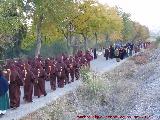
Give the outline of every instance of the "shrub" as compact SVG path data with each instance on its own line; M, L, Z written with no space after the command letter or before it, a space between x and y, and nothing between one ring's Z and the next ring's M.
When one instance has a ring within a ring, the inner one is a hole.
M95 95L105 90L107 86L106 86L104 77L103 77L100 75L98 73L89 71L89 69L82 69L81 72L81 76L84 86L86 86L86 87L90 93L94 94Z

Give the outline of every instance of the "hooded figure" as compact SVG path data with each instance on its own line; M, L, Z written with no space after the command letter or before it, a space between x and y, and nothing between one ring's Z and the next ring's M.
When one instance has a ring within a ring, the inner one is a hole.
M97 59L97 51L95 47L93 51L94 55L94 59Z
M8 82L3 76L1 69L0 71L0 96L2 96L7 92L9 87Z
M21 86L23 82L22 82L18 72L14 64L13 63L10 67L10 69L8 69L8 73L7 78L9 81L9 93L10 103L10 107L14 109L20 106L20 94L21 96L20 86Z
M33 87L33 86L35 82L35 76L31 70L31 69L30 65L26 62L24 66L24 69L22 73L23 73L24 83L24 100L27 102L32 102Z
M58 68L56 70L57 82L59 88L63 88L65 83L66 75L66 73L67 67L63 61L63 60L62 56L59 56L57 60L56 68Z
M8 82L8 80L7 80L3 77L2 70L0 70L0 116L5 114L7 109L9 108L9 100L7 92L9 87Z
M42 95L46 96L47 94L45 88L45 80L47 75L46 74L44 69L43 68L41 63L39 62L37 62L35 72L35 78L36 78L34 86L34 96L38 96L38 98Z
M115 61L120 62L120 56L119 58L120 53L118 48L116 48L115 53L114 52L116 59L117 60Z

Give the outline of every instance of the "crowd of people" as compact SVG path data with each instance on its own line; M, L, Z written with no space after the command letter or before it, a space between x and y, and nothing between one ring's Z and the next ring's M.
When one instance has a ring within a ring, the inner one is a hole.
M51 57L46 59L43 59L40 55L36 58L32 59L30 58L26 60L7 60L6 63L0 73L0 81L7 81L8 84L9 94L9 99L7 96L6 90L7 86L7 84L3 84L3 86L6 86L5 88L0 86L3 89L0 89L0 114L4 116L4 114L8 108L14 109L20 106L21 90L21 86L22 86L24 93L23 100L28 103L32 102L32 99L33 95L38 97L39 99L43 94L43 96L47 96L45 85L46 81L50 81L50 86L53 91L55 91L57 87L59 88L63 88L65 84L69 84L74 81L79 79L80 75L80 69L84 67L90 67L90 62L93 58L90 52L88 51L86 52L78 51L76 55L74 56L68 56L64 54L60 55L56 58ZM9 103L5 104L3 104L7 102L5 101L9 101Z
M93 59L97 59L97 56L96 49L93 50L84 52L80 51L79 50L75 56L69 56L65 54L62 54L57 57L56 58L52 57L45 59L43 59L40 55L36 58L29 58L24 60L20 59L16 60L11 59L6 61L4 65L0 67L0 68L4 67L0 71L0 115L4 115L7 109L12 108L10 109L14 109L20 106L21 90L21 85L24 93L23 100L28 103L33 102L32 97L36 95L39 99L43 94L43 96L47 96L45 85L46 81L49 81L51 90L55 91L58 86L58 88L62 88L67 84L69 84L74 81L79 79L80 75L80 69L84 67L90 67L90 63ZM122 45L116 44L113 48L113 46L104 49L104 56L106 60L116 58L117 63L118 62L123 59L127 57L132 56L133 53L135 53L139 52L141 48L145 49L149 47L150 43L151 42L144 42L137 45L129 43ZM8 89L10 91L7 93ZM93 51L93 55L91 54ZM8 94L9 92L9 96L8 98Z
M119 60L123 60L123 59L133 55L133 53L136 53L140 51L140 49L143 49L141 48L145 49L149 47L150 43L151 42L142 42L138 44L137 45L132 43L128 43L124 45L122 45L116 44L113 48L112 44L109 48L105 48L104 53L104 58L105 56L106 60L116 58L116 61L119 62L121 61Z

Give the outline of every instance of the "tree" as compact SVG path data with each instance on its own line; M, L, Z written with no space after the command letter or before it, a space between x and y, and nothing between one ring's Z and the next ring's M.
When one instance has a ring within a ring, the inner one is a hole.
M1 0L0 3L0 38L1 36L0 41L0 46L1 50L4 50L0 52L2 53L0 54L5 54L1 52L3 52L7 50L10 46L13 47L15 42L17 42L15 38L15 37L17 33L21 28L23 25L23 18L24 18L23 14L22 5L22 1L18 0Z
M77 8L73 6L76 4L71 0L63 1L65 0L49 0L43 1L35 0L31 0L30 3L32 6L33 10L31 10L32 18L33 22L32 24L32 28L30 31L32 37L32 35L36 36L36 47L35 56L39 56L37 55L41 53L40 52L42 42L45 43L43 42L47 43L48 45L55 40L60 38L64 36L67 40L68 41L69 41L71 34L72 30L71 32L68 28L71 26L71 21L74 17L73 12L74 14L74 8ZM44 38L48 38L45 41L44 40ZM61 9L58 7L61 6Z
M132 22L130 18L131 15L127 13L123 12L121 12L121 16L123 20L123 25L124 27L122 31L123 39L123 40L127 41L132 39L133 26Z

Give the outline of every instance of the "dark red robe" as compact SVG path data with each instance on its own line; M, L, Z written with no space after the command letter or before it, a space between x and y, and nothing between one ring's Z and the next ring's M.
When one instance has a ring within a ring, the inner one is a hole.
M93 60L93 56L91 55L89 51L87 51L85 55L85 57L87 61L87 66L91 67L90 66L90 60L91 62Z
M31 68L25 68L27 69L23 70L24 82L24 100L27 102L32 102L33 87L34 86L35 78L35 77L33 73L30 69Z
M55 61L53 61L51 67L51 71L49 76L50 80L51 89L54 90L56 90L56 82L57 84L56 79L56 70L57 72L56 67L57 62Z
M41 67L37 67L35 70L36 75L35 73L36 81L34 85L34 96L36 96L40 97L42 95L46 96L47 94L45 90L45 83L46 75L45 70Z
M75 57L75 66L74 64L75 70L75 74L76 80L78 80L80 75L80 73L81 61L79 57Z
M58 86L59 88L63 88L64 86L64 84L66 76L65 72L67 68L67 67L64 62L63 63L60 59L60 62L59 60L56 66L57 69L56 73Z
M74 58L72 57L70 57L70 62L69 66L70 70L71 82L74 82L75 71L76 67L76 62Z
M8 75L8 79L10 82L9 87L9 91L10 105L11 108L15 108L20 106L20 98L21 92L20 91L20 87L22 84L21 78L20 77L17 71L15 70L17 69L11 69L11 71Z
M65 61L64 61L67 67L66 71L65 72L66 77L65 80L65 84L69 84L70 83L69 79L70 67L70 59L68 58L67 57Z

